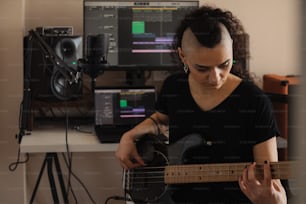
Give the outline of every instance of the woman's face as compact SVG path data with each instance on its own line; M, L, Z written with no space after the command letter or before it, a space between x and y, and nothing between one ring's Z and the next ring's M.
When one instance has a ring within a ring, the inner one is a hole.
M232 45L232 40L225 27L224 28L227 31L223 31L222 38L221 42L213 48L204 47L198 42L193 34L190 29L186 30L183 36L182 43L182 48L179 48L179 54L182 61L185 64L189 67L189 71L190 77L198 83L202 84L204 87L212 89L218 89L222 87L226 80L230 72L232 65L233 58Z

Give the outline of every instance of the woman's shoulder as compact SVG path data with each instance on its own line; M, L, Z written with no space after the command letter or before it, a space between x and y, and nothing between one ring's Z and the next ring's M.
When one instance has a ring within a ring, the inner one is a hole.
M175 87L177 88L182 86L186 86L187 83L188 85L188 75L184 73L180 73L182 72L178 73L174 73L170 75L165 79L163 83L165 85L163 86L171 87Z
M184 73L174 73L170 75L163 81L160 92L163 96L165 94L170 95L175 95L180 94L184 92L189 90L188 87L188 76Z
M250 102L248 103L257 104L265 104L270 103L270 99L266 93L258 86L253 82L251 81L246 81L244 79L236 90L236 93L242 97L239 97L243 100Z
M237 88L236 90L242 93L255 94L259 94L261 95L265 93L252 81L246 80L242 80L240 84Z
M165 82L188 82L188 75L182 72L176 72L178 73L173 73L168 76L165 80Z

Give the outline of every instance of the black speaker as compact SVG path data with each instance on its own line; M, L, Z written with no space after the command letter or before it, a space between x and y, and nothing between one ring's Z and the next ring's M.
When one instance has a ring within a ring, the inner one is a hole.
M80 97L82 93L82 83L81 76L78 76L78 80L72 80L68 77L72 73L75 75L80 75L81 73L78 69L77 63L78 59L82 58L83 54L82 36L40 36L39 39L29 35L24 38L24 68L29 70L25 70L24 73L29 73L30 76L24 76L24 80L30 80L30 85L32 94L32 98L44 100L71 100ZM49 47L54 55L55 54L65 65L64 67L62 63L58 63L53 60L54 56L50 55ZM48 49L47 49L42 45L41 41L45 41L43 44L47 45Z

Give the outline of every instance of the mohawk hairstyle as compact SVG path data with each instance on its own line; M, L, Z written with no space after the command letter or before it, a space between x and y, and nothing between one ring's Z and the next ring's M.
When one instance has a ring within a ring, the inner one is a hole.
M244 79L250 79L250 77L247 68L240 62L245 61L249 58L249 50L245 48L245 43L242 39L247 35L239 19L234 16L230 11L223 10L209 6L203 6L199 8L192 11L188 14L185 17L181 22L178 28L177 28L173 46L176 51L182 44L182 39L184 32L189 27L193 33L200 44L206 47L211 48L215 47L221 41L222 33L220 25L221 23L225 26L233 40L233 57L236 62L230 72Z

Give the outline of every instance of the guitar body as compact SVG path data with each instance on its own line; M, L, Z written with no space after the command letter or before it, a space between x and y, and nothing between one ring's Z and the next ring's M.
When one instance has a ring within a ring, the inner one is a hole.
M163 140L153 136L149 135L145 135L142 139L136 142L138 152L146 163L147 166L125 171L123 177L123 187L128 195L131 197L134 202L138 204L143 203L147 203L157 201L166 193L167 185L159 179L164 176L163 175L164 166L166 166L169 164L168 159L168 153L167 148ZM151 178L148 182L148 177ZM162 169L158 168L161 167Z
M174 144L170 145L166 145L167 140L165 136L144 135L136 144L138 152L146 163L147 166L125 171L123 177L123 187L128 195L129 195L136 204L145 203L162 203L169 204L173 203L169 193L171 190L168 184L164 184L164 172L165 166L176 164L182 164L186 163L186 153L191 149L203 145L203 140L201 136L197 134L192 134L183 138Z

